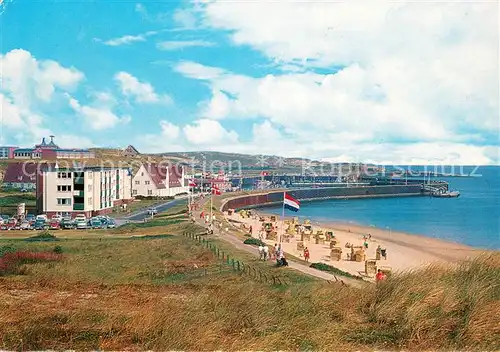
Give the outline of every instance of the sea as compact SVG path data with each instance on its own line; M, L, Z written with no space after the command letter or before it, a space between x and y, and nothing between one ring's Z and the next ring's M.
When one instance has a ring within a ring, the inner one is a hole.
M441 168L436 171L446 175L455 174L468 175L473 172L474 177L453 177L443 176L435 178L449 182L449 190L456 190L460 192L460 198L409 197L377 198L367 199L345 199L308 202L302 202L299 213L287 212L286 216L298 216L303 220L351 223L359 225L368 226L437 238L480 248L500 250L500 166L482 166L478 167L453 167ZM281 214L282 207L265 208L266 212ZM432 167L419 167L411 166L411 170L419 171L424 170L434 171Z

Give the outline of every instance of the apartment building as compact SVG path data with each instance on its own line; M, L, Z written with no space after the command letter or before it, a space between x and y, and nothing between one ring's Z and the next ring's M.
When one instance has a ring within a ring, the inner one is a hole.
M47 168L41 171L37 177L37 204L38 212L45 213L49 216L56 214L73 217L80 213L88 217L110 213L114 207L131 202L132 198L131 191L131 172L125 168L106 168L96 167L74 168L60 168L55 167Z

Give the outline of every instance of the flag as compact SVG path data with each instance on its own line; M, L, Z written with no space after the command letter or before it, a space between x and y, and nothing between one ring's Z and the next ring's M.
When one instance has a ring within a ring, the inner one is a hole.
M284 207L295 212L299 211L300 205L300 201L297 200L285 192L284 199Z
M195 184L194 180L189 180L189 184L188 184L190 188L192 187L196 187L196 182Z
M221 193L220 189L219 188L216 184L212 184L212 186L211 191L213 195L220 195Z

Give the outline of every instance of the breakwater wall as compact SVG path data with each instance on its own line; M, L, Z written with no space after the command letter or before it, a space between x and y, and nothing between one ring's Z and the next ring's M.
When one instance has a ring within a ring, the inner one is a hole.
M302 202L332 199L359 198L389 197L408 196L419 196L424 195L421 184L414 184L412 185L383 185L371 186L349 187L336 187L289 189L285 191ZM286 190L274 190L263 193L242 195L224 200L221 207L222 212L230 209L235 209L250 208L279 205L283 202L283 192Z

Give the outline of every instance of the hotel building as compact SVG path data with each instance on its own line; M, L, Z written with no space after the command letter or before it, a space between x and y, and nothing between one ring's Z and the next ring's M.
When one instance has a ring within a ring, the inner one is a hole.
M96 167L74 168L60 168L56 166L43 169L37 176L36 194L38 213L46 213L49 217L56 214L73 217L80 213L88 217L110 213L114 207L129 203L132 199L131 190L131 172L125 168L106 168Z
M189 189L187 180L184 174L184 169L180 166L151 163L149 164L143 164L134 176L133 180L132 191L134 196L171 197L183 193L187 193Z

